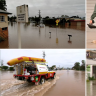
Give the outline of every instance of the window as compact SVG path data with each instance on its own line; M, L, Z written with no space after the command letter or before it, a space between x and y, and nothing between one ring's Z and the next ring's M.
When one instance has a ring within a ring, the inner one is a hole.
M48 71L53 71L49 68L48 66Z
M7 27L5 27L1 29L3 30L1 31L6 30L7 30Z
M5 21L5 17L4 16L0 16L0 22L4 22Z

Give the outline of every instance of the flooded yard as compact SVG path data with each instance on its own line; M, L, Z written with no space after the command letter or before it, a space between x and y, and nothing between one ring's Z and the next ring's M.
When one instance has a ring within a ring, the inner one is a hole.
M32 26L32 23L31 23L28 25L27 25L23 23L20 24L21 38L21 48L85 48L85 31L78 27L79 28L59 28L46 26L42 28L38 29L40 28L36 26ZM0 43L0 48L18 48L18 39L17 34L18 36L17 31L17 24L15 23L11 24L10 22L8 27L9 33L8 40L4 41ZM72 35L72 37L70 37L70 41L68 35Z
M60 70L56 71L56 73L57 75L55 79L50 79L46 80L44 84L43 85L39 85L37 86L32 83L27 83L26 81L22 81L14 79L13 76L13 72L8 71L4 72L1 72L0 70L0 76L3 78L0 78L0 83L1 93L0 91L1 95L0 96L14 96L12 95L17 96L65 96L63 95L68 96L85 96L85 72L70 70L66 71L68 70Z
M90 81L86 83L87 87L86 90L87 88L86 92L87 90L87 95L85 96L96 96L96 80L92 81Z

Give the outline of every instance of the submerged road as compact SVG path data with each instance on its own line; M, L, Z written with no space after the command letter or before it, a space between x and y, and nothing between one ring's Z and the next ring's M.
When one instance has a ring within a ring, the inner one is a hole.
M54 86L47 91L43 96L85 96L85 72L78 71L68 70L69 71L65 70L60 72L63 73L60 77L58 81L57 79L56 85L55 83ZM58 76L58 71L57 74Z
M46 80L46 82L42 85L35 86L33 83L27 83L26 81L22 81L14 79L12 75L13 75L13 73L9 71L3 72L0 71L0 76L3 78L0 78L0 87L1 93L0 91L1 95L0 96L85 96L85 72L80 71L68 70L60 70L56 71L57 75L55 79L50 79Z

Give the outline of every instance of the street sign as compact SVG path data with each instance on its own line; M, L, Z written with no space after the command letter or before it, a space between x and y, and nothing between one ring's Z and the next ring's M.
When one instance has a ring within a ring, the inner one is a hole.
M59 20L58 19L55 21L57 26L58 26Z
M28 5L20 5L22 6L17 6L17 22L28 22Z
M59 20L57 18L56 23L59 23Z

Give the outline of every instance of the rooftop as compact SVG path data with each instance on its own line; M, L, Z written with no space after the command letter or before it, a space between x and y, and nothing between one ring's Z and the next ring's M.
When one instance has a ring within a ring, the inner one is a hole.
M91 52L96 53L96 50L87 50L87 52Z
M0 13L9 14L13 14L6 11L0 9Z

